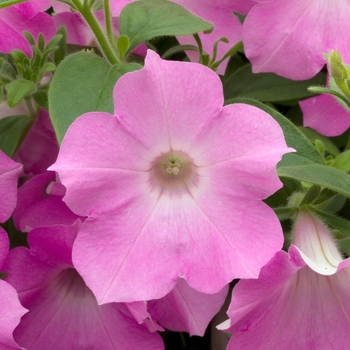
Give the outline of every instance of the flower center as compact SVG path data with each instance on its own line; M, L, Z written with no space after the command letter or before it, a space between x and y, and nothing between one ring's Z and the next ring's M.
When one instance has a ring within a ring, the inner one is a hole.
M193 178L195 174L195 166L192 161L188 156L181 152L176 151L172 151L162 155L155 160L154 165L152 169L153 175L154 180L163 187L168 187L172 188L177 187L183 187L190 182Z

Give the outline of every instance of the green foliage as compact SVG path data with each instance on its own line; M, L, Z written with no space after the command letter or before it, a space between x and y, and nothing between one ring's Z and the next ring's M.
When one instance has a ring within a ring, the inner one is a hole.
M27 0L0 0L0 9L3 8L17 4L18 4Z
M27 123L28 121L28 117L23 115L16 116L11 116L1 119L0 120L0 149L6 154L10 157L12 157L16 150L21 140L21 137L26 128Z
M120 15L119 22L119 26L120 34L129 37L129 45L128 52L135 48L138 44L156 37L163 36L177 36L193 34L204 31L209 32L213 30L213 25L193 15L187 10L179 5L166 0L145 0L133 2L124 7Z
M241 97L250 98L266 102L278 102L303 99L314 96L307 89L310 85L325 84L326 76L324 72L321 72L311 79L303 81L294 81L277 75L273 73L260 73L256 74L252 73L252 68L251 64L247 64L242 67L231 74L224 84L224 91L225 99L229 99Z
M79 52L69 56L63 60L57 69L51 83L48 95L50 110L50 116L59 142L61 142L65 133L68 128L77 117L87 112L96 111L101 111L113 113L113 104L112 93L116 82L125 73L142 68L141 66L135 63L120 64L112 66L103 59L93 54L85 52Z

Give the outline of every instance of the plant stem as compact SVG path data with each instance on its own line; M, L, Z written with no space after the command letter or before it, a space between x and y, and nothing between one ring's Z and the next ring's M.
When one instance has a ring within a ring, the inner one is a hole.
M112 24L109 0L104 0L104 11L106 27L107 36L109 41L111 45L114 45L114 38Z
M121 62L120 61L117 55L102 29L95 16L90 8L81 4L79 0L72 0L72 1L93 32L98 43L107 60L113 65Z

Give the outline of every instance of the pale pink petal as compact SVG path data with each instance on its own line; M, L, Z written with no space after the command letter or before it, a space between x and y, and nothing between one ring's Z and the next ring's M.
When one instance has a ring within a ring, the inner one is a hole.
M8 157L0 150L0 222L6 221L11 215L16 205L17 201L17 183L18 177L22 169L22 165L14 161Z
M22 317L27 311L19 302L17 293L15 289L9 284L2 280L0 280L0 348L3 350L9 350L22 349L16 342L13 337L13 332L16 327L19 323Z
M224 287L219 293L213 294L206 294L198 292L189 287L185 280L179 278L178 282L172 291L164 297L158 300L153 300L148 302L148 309L154 319L158 320L161 325L170 330L180 332L187 332L191 335L203 336L208 325L214 316L220 309L225 300L228 290L228 286Z
M162 60L155 52L148 50L144 69L137 72L128 73L120 78L114 89L113 95L115 100L114 113L121 118L120 123L152 152L160 155L172 149L188 151L191 142L202 129L207 127L207 122L221 112L223 101L222 84L218 76L203 65L184 62L168 61ZM138 102L130 104L130 99Z
M348 19L350 15L350 6L348 1L344 0L331 1L325 0L297 0L293 1L285 0L268 1L264 0L259 0L249 13L243 25L243 41L246 55L253 65L253 72L273 72L288 78L296 80L310 79L323 67L326 62L323 54L328 53L333 49L338 49L345 61L350 60L350 40L348 28Z
M305 211L306 212L301 211L298 214L294 224L293 233L293 244L295 245L304 261L311 269L320 274L325 275L330 275L335 273L343 259L336 246L336 244L327 227L315 216Z
M310 98L299 102L301 108L303 113L303 122L304 126L309 127L326 136L336 136L345 132L350 127L350 113L333 97L327 94L322 94L322 95Z
M96 112L87 114L79 118L70 127L62 143L60 153L56 163L48 169L58 171L62 183L68 188L64 200L76 214L86 216L95 214L124 206L139 193L143 193L146 197L150 191L148 183L150 178L147 172L150 168L152 159L141 142L135 142L134 137L122 127L119 118L105 113ZM82 185L90 193L88 197L80 191ZM78 150L76 154L70 152L74 149ZM118 182L113 181L118 177ZM82 171L86 174L81 176Z

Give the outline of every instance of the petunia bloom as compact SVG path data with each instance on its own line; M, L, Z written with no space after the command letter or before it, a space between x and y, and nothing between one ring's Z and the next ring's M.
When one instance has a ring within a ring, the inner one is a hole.
M226 350L253 348L258 349L274 349L278 350L301 349L347 349L350 338L350 330L348 318L350 310L349 294L350 282L350 259L343 260L328 230L320 220L306 212L302 212L297 218L294 229L294 244L290 248L288 253L281 251L276 254L267 265L262 268L259 279L255 280L241 280L235 287L232 294L232 300L228 312L229 320L219 326L233 335Z
M345 61L350 60L350 39L348 27L348 19L350 15L350 3L345 0L334 1L324 0L277 0L273 1L257 0L257 3L248 14L243 25L243 41L246 55L253 65L253 72L272 72L291 79L300 80L311 78L322 69L326 62L323 54L329 52L334 49L338 49L342 54Z
M173 289L179 278L185 279L191 288L204 293L216 293L234 278L257 277L261 268L283 244L283 236L279 222L272 210L261 201L282 186L274 169L284 153L291 151L286 145L281 128L268 114L252 106L237 104L223 107L223 93L220 78L207 67L194 63L165 61L152 51L148 51L143 69L126 74L119 79L114 89L114 115L101 112L88 113L78 118L69 128L62 143L56 163L48 169L58 171L60 179L67 190L63 199L74 213L89 217L83 224L73 248L73 263L99 302L147 300L161 298Z
M8 274L6 280L16 288L21 302L29 311L22 319L19 325L14 332L14 339L23 347L34 350L48 349L63 350L68 349L117 350L131 350L135 349L152 350L163 350L164 346L160 336L156 333L150 333L144 325L140 325L129 311L127 304L115 303L99 306L94 296L72 265L71 256L72 245L80 225L79 220L71 226L58 225L33 229L28 235L28 242L30 249L19 247L11 250L4 266Z
M27 311L19 302L17 293L13 287L6 282L0 279L0 348L5 350L9 349L20 349L20 348L13 338L13 331L20 321L21 318ZM22 165L15 162L0 151L0 222L4 222L8 219L15 207L17 198L17 179L22 169ZM8 254L9 248L9 241L7 233L0 227L0 272L4 272L3 264Z

